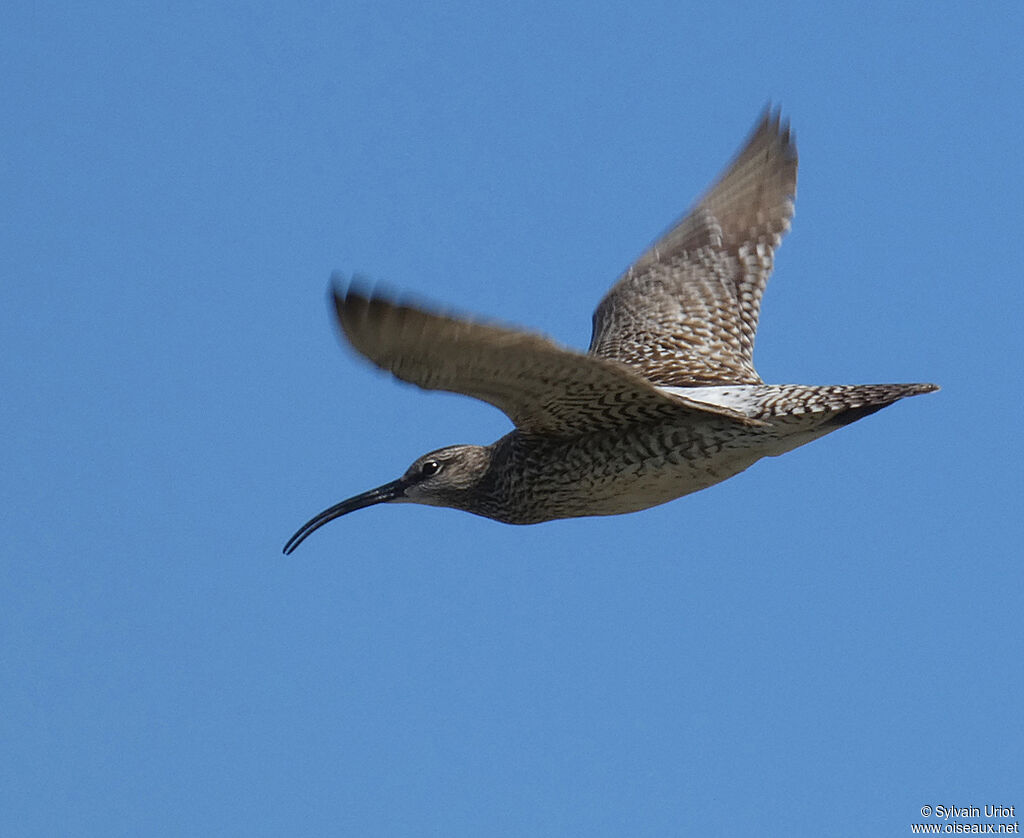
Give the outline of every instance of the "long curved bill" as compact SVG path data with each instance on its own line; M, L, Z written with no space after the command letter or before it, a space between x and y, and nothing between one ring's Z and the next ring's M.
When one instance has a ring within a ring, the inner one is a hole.
M397 480L343 501L321 512L305 524L289 539L283 550L284 554L289 555L313 532L325 524L343 515L372 505L405 499L405 484L401 480Z

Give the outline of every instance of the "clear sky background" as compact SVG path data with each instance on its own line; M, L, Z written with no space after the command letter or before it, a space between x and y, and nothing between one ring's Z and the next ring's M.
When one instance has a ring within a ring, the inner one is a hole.
M905 835L925 804L1024 806L1021 435L1024 14L1019 3L311 3L13 3L0 31L0 835L283 835L434 836ZM770 383L938 382L943 391L902 403L712 489L640 514L514 528L450 510L380 505L330 524L285 559L284 540L323 507L398 476L417 455L448 443L490 443L510 427L499 411L466 398L418 391L376 371L341 345L324 298L330 272L360 273L438 304L532 328L585 348L593 307L619 273L709 185L772 100L791 118L802 156L796 218L766 295L755 361Z

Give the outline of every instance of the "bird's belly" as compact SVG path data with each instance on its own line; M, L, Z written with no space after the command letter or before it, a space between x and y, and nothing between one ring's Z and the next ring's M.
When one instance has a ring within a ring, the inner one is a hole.
M747 450L723 452L712 456L693 459L665 457L656 457L645 460L635 468L625 467L614 474L606 474L595 480L587 492L577 500L586 508L584 515L610 515L636 511L659 505L719 483L741 472L761 458L762 454Z
M769 436L724 419L697 433L692 426L676 427L670 425L639 429L631 433L605 437L591 436L565 442L538 454L548 468L545 474L528 468L520 485L529 502L517 504L519 509L529 509L528 520L520 519L515 523L529 523L560 518L628 513L658 505L714 485L744 470L764 456L774 453Z

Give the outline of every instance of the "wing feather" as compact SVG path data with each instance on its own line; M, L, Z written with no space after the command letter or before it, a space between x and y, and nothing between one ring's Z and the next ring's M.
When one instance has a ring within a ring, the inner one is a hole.
M708 405L662 392L627 367L616 362L566 349L539 335L429 312L415 306L397 303L350 286L348 291L332 290L333 303L341 329L352 346L379 367L421 388L459 393L478 398L501 409L522 432L564 436L611 428L627 423L654 421L692 411L695 420L717 416L747 425L761 424L730 408Z
M774 254L791 221L796 190L798 160L794 138L779 114L768 110L732 164L689 213L643 254L614 285L595 311L590 354L627 363L652 382L670 387L730 383L762 383L753 365L753 349L762 295L773 266Z

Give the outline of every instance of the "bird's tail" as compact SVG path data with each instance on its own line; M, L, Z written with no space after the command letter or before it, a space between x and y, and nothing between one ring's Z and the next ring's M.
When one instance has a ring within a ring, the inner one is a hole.
M873 413L903 398L936 391L940 387L930 383L912 383L906 384L845 385L825 386L780 385L760 387L759 410L754 418L768 420L775 418L804 416L808 418L819 417L827 424L837 427L848 424Z

